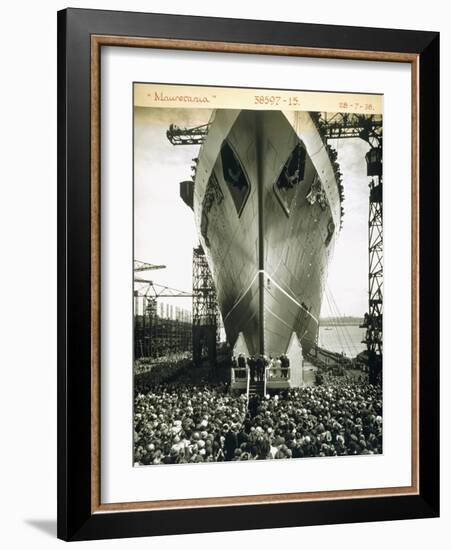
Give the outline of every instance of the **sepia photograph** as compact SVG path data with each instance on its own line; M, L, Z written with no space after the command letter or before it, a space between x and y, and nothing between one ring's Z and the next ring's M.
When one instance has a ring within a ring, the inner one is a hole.
M211 87L134 83L133 116L134 231L133 236L133 302L134 386L134 466L144 466L322 457L343 457L383 454L383 248L382 179L383 96L353 93Z

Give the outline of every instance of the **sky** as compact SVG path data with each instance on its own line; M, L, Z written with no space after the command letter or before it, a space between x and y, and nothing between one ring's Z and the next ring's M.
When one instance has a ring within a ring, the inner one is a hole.
M172 146L166 137L166 130L172 122L180 127L190 127L208 122L211 111L206 109L178 109L135 107L134 118L134 260L166 265L166 269L142 273L143 277L152 279L155 283L190 292L192 284L192 250L198 243L192 210L179 197L179 182L190 179L192 158L197 157L199 146ZM349 315L362 316L368 308L368 181L364 156L369 146L359 139L342 139L329 142L337 151L343 179L345 198L343 205L345 211L343 228L336 241L334 255L329 265L328 279L322 307L321 316ZM171 298L166 302L187 309L191 309L191 300L186 298Z

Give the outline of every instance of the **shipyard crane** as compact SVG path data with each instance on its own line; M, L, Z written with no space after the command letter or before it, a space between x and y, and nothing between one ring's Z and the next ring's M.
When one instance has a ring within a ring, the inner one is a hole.
M317 124L322 129L326 139L359 138L367 142L373 147L378 147L382 140L382 115L370 115L350 113L321 113L316 115L317 119Z
M136 260L134 260L134 272L141 272L145 271L154 270L164 269L167 267L164 265L158 265L140 261Z
M156 283L154 281L136 276L134 278L134 283L144 285L134 291L134 296L136 300L141 297L145 300L146 304L145 309L150 315L151 318L156 310L157 303L157 299L162 298L192 298L192 294L185 291L176 289ZM137 312L137 304L135 304L135 309Z
M197 145L202 144L208 132L209 124L200 125L192 128L181 128L174 124L170 125L166 133L167 138L172 145Z
M142 296L147 303L144 309L144 313L149 312L151 319L156 309L156 297L147 298L147 292L143 294L138 290L134 290L135 304L135 313L138 309L138 304L137 299ZM161 265L153 264L147 262L143 262L138 260L134 260L134 273L137 273L154 270L165 269L166 267L165 265ZM135 274L134 279L134 283L149 283L153 286L153 282L140 279Z
M316 113L311 113L314 118L315 122L325 139L360 138L367 142L373 147L379 146L382 140L382 116L350 113ZM209 128L209 124L188 128L187 127L181 128L171 123L166 133L167 139L174 145L199 145L203 143L208 133Z
M135 323L137 322L139 307L139 302L142 301L142 311L140 325L140 329L143 336L145 338L146 333L151 333L155 325L155 321L157 312L157 300L160 298L191 298L193 295L188 292L176 289L156 283L149 279L143 278L138 275L134 275L134 284L140 286L134 290L134 297L135 303L134 307L135 315ZM156 269L165 267L163 266L153 266L153 264L147 264L147 267L144 266L136 271L144 271L150 269ZM150 355L152 348L152 344L149 339L147 351ZM176 314L176 321L184 320Z
M186 291L180 290L175 289L164 285L157 284L151 280L135 277L133 282L147 285L144 288L146 289L144 293L138 291L138 295L144 296L155 299L164 297L165 298L177 298L181 297L186 298L191 298L192 294Z
M142 278L138 275L135 274L137 273L154 270L166 269L166 265L160 265L134 260L134 283L144 285L141 288L134 291L134 296L136 300L140 297L144 298L147 303L145 310L150 311L151 318L155 310L158 297L159 298L169 298L192 297L192 294L187 292L171 288L167 286L158 284L151 280ZM137 303L135 306L135 310L137 310Z

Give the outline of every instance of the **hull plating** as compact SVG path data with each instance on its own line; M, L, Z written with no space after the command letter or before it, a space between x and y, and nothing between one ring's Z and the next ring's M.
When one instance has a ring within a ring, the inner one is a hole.
M232 346L242 331L250 354L278 355L286 352L292 333L296 333L305 352L316 342L319 317L329 261L332 255L340 221L340 203L333 169L322 141L308 113L284 113L280 111L237 111L225 110L214 112L207 138L200 151L194 188L194 210L196 225L215 282L219 304L228 340Z

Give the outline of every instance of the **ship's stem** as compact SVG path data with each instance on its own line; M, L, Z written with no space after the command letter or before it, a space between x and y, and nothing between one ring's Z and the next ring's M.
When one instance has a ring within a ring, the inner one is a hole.
M258 205L258 253L259 275L259 354L265 354L264 327L264 253L264 227L263 204L263 172L262 159L263 155L262 130L261 117L256 113L256 121L255 125L256 139L256 157Z

